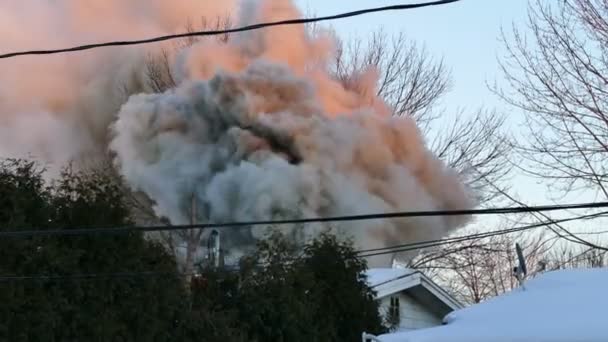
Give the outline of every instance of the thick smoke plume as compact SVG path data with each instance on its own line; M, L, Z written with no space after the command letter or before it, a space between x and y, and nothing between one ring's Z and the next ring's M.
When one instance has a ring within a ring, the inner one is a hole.
M146 194L155 204L155 212L175 224L190 223L192 198L197 202L196 218L200 223L361 214L400 211L457 209L470 208L473 202L456 174L429 152L413 120L407 117L394 117L382 99L376 97L377 70L362 70L343 83L332 77L331 64L335 53L333 36L319 30L313 35L300 25L248 32L231 36L227 43L207 38L170 56L172 73L177 76L177 88L154 94L147 87L145 56L159 52L150 48L111 49L71 55L16 59L0 64L0 153L11 155L31 153L49 162L60 163L84 156L102 156L109 150L114 154L117 168L132 189ZM16 1L0 5L0 28L12 34L6 49L61 46L90 40L125 39L176 31L184 27L184 21L195 12L212 19L238 8L231 3L211 1L92 1L66 0L33 9ZM300 242L329 227L344 237L353 237L359 248L372 248L441 237L466 222L465 217L427 217L317 225L285 227ZM290 0L262 0L241 3L237 25L296 17L300 15ZM228 248L237 249L268 233L268 226L241 230L226 230ZM32 25L25 33L22 16L31 15Z
M414 121L407 117L393 118L384 102L374 96L376 80L374 69L353 76L353 86L348 89L332 77L329 68L334 51L330 35L309 35L305 28L292 26L252 32L236 36L226 43L209 40L196 44L177 58L177 74L186 75L179 86L164 93L132 96L123 107L113 128L115 136L111 144L122 173L130 184L155 199L157 214L168 217L173 223L189 223L192 195L200 206L196 216L199 222L220 222L359 214L411 210L463 209L471 205L465 190L455 172L447 168L427 150ZM359 247L370 248L416 240L441 237L462 223L462 219L434 217L426 218L343 223L330 226L344 236L353 236ZM269 0L242 11L249 16L239 24L297 17L298 13L289 1ZM291 227L294 235L304 239L323 227ZM260 227L241 233L245 239L263 237L268 228Z
M73 54L42 56L27 56L11 59L5 59L0 62L0 157L32 156L50 165L55 171L67 162L85 157L95 159L103 155L107 147L109 127L120 107L131 93L146 91L145 60L152 47L102 49ZM163 0L70 0L36 1L4 0L0 2L0 30L2 34L0 51L7 52L22 50L66 47L85 43L138 38L183 31L185 19L197 13L211 17L222 16L234 9L233 1Z

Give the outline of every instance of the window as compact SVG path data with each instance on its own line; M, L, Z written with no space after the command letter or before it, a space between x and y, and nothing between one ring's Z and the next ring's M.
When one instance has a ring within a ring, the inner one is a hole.
M399 297L397 296L393 296L390 298L389 315L389 320L396 323L400 321L400 308Z

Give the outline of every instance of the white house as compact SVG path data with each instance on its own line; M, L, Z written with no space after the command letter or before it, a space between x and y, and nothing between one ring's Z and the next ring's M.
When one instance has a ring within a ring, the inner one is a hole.
M444 290L419 271L409 269L391 268L372 268L367 271L368 283L377 294L377 298L380 302L380 311L385 318L392 317L396 323L395 330L400 331L406 331L437 326L441 325L444 317L451 312L463 307Z
M549 341L554 342L588 341L593 342L608 341L608 319L606 313L608 306L608 268L580 269L555 271L544 273L526 282L524 286L484 302L450 313L444 320L444 325L430 328L390 334L369 338L374 341L385 342L480 342L492 341L507 342Z

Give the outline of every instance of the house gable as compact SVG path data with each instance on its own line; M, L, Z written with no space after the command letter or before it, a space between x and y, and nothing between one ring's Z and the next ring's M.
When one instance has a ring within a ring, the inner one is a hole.
M369 269L368 274L368 282L377 295L383 315L387 315L390 304L391 298L399 297L400 310L400 329L415 329L442 324L442 320L448 313L463 307L444 290L419 271L404 269Z
M381 313L383 317L388 318L391 305L394 298L398 298L399 306L399 320L396 329L399 331L406 331L437 326L442 324L442 320L443 316L437 314L430 310L428 306L421 303L405 291L378 299Z

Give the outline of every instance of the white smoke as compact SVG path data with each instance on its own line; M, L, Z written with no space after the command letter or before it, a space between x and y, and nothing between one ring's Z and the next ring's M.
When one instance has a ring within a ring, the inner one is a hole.
M72 54L24 57L0 61L0 157L31 156L60 167L70 160L105 157L109 146L121 174L132 188L143 192L154 201L157 215L167 217L174 224L189 223L191 196L197 197L199 222L217 222L361 214L395 211L461 209L474 205L456 174L429 152L413 121L407 117L395 118L382 99L375 97L378 70L369 69L351 75L347 88L330 73L335 51L334 36L319 30L312 36L303 26L286 26L232 35L227 43L205 38L171 57L171 71L179 85L161 94L152 94L146 62L161 49L159 45L101 49ZM238 25L291 18L301 15L290 0L242 1L240 8L233 1L165 0L62 0L38 2L7 0L0 3L0 29L3 33L2 52L28 49L55 48L100 41L133 39L182 31L188 21L196 23L200 16L213 21L230 13ZM465 223L467 218L425 218L382 220L330 224L331 228L343 236L353 236L359 248L371 248L440 237ZM267 227L255 227L230 238L235 246L265 235ZM285 228L302 241L326 227L322 225Z
M26 56L0 60L0 157L15 157L32 156L56 169L71 160L101 156L107 148L108 128L128 94L145 90L145 61L147 55L157 47L141 46L134 48L111 48L88 51L80 53L44 56ZM235 7L231 0L216 1L176 0L168 2L163 0L71 0L37 1L3 0L0 4L1 53L23 50L59 48L93 42L129 39L172 33L183 30L186 18L197 19L201 16L223 16Z
M132 96L122 108L113 129L114 138L110 146L116 154L120 171L133 187L146 193L156 202L155 211L178 225L190 222L191 197L195 197L201 208L197 212L198 222L222 222L362 214L414 210L468 209L472 204L456 173L448 168L428 151L414 121L407 117L391 117L389 110L382 100L375 97L375 71L370 70L354 76L358 83L350 91L332 77L329 67L333 52L330 35L311 36L301 25L256 31L236 36L227 43L207 40L185 50L178 60L176 74L187 75L179 86L164 93ZM463 218L427 217L411 219L400 219L330 224L341 236L353 236L359 248L371 248L410 241L439 238L463 223ZM247 19L239 24L297 17L298 13L291 3L285 0L266 0L246 9ZM321 226L312 227L284 227L303 239L315 234ZM244 238L261 238L267 231L267 227L253 227L244 233Z

